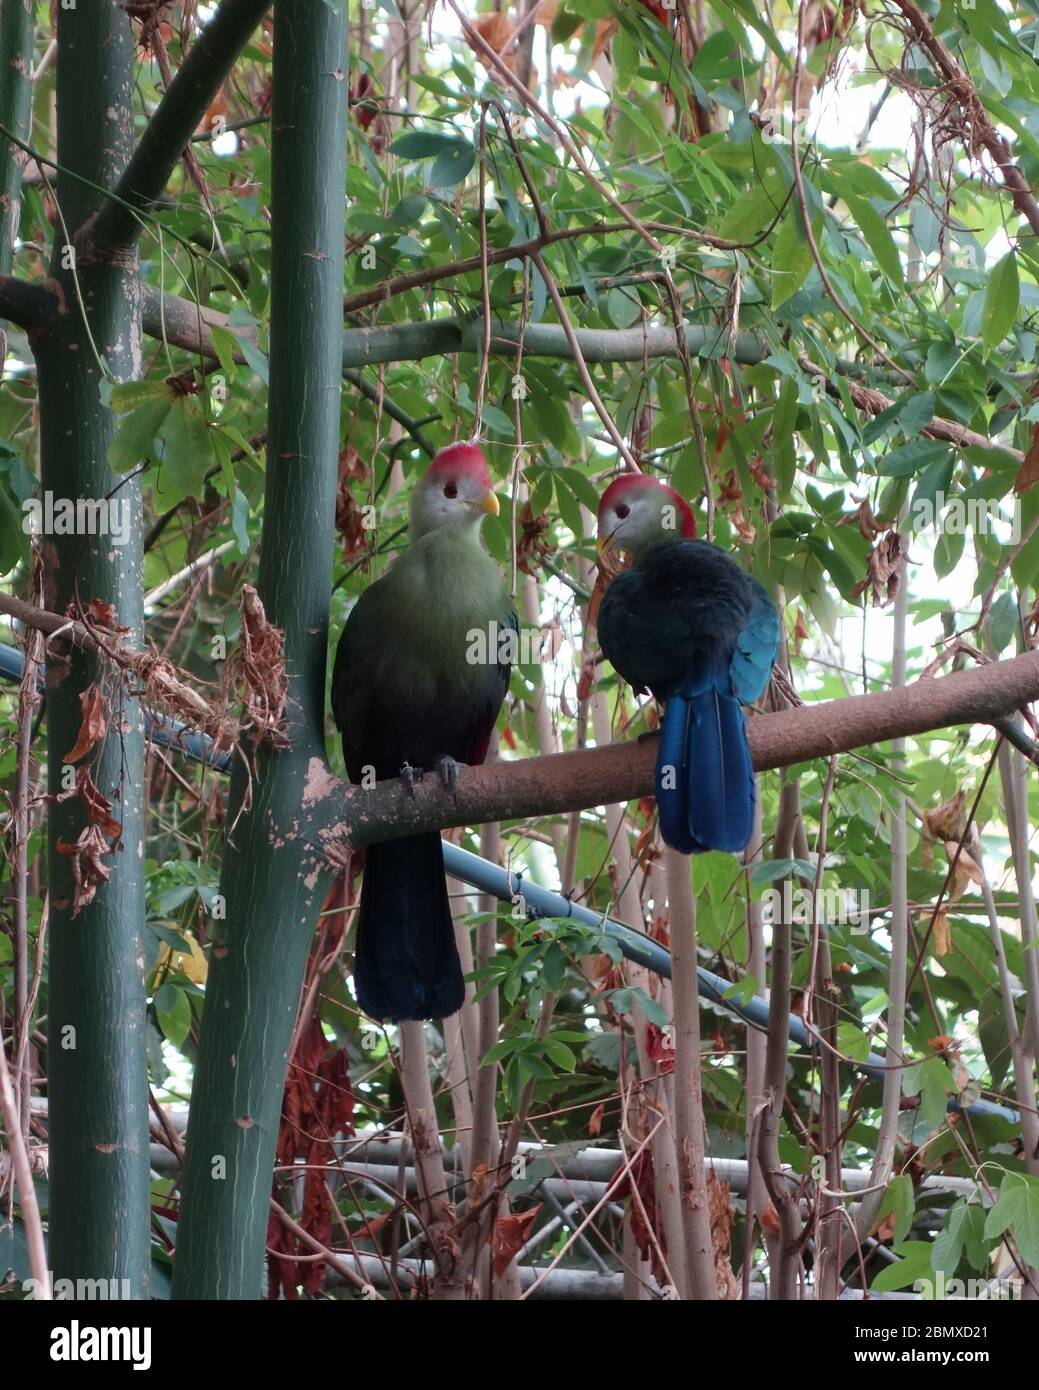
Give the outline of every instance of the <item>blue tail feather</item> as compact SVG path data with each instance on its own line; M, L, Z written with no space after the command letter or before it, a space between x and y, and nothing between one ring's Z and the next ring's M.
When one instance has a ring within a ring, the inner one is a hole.
M755 784L743 712L738 700L710 685L705 690L672 696L666 705L657 764L657 797L661 834L667 844L684 853L718 850L736 853L743 852L754 830Z
M693 713L691 700L678 694L667 700L662 724L656 771L656 789L660 831L666 844L685 854L698 852L703 848L691 834L689 824L690 761L690 727Z

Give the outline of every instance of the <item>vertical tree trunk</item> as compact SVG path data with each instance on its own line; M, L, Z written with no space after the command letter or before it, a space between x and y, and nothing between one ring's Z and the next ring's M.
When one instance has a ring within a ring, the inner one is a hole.
M339 425L347 92L345 5L323 3L285 4L275 8L272 132L272 300L268 461L259 590L269 619L284 631L289 749L256 749L251 808L235 820L247 788L241 761L232 780L229 836L220 884L228 915L210 970L190 1118L174 1284L175 1298L254 1299L260 1291L268 1202L287 1053L311 934L327 877L303 870L304 839L291 831L303 814L303 791L310 763L324 758L323 706Z
M31 75L33 51L33 23L36 7L32 0L6 0L0 9L0 122L22 140L27 140L31 121L32 95ZM0 275L10 274L13 261L13 244L18 229L22 170L18 150L5 140L0 146ZM6 357L6 333L0 319L0 371Z
M50 1257L57 1277L120 1279L130 1297L147 1296L149 1168L142 942L144 847L142 710L137 702L106 683L110 731L91 765L92 776L121 824L120 849L109 861L111 878L82 911L75 913L72 858L59 847L76 841L85 823L78 797L52 806L49 815L50 949L49 987ZM35 339L41 421L41 483L58 498L102 500L110 493L130 510L130 539L117 552L110 535L52 536L44 541L46 605L55 612L96 597L113 605L134 642L142 637L141 496L137 480L117 480L108 468L107 451L114 421L100 394L105 381L140 375L140 292L133 250L110 258L92 253L89 221L105 199L73 174L110 189L132 152L134 49L129 20L117 0L97 0L74 10L57 9L59 218L51 272L61 307ZM51 643L47 695L48 775L50 793L62 791L62 771L83 719L79 696L100 676L96 660L76 650L63 662Z
M700 1031L695 903L691 881L691 867L689 857L669 848L665 850L671 939L675 1040L674 1081L674 1132L680 1182L681 1215L685 1237L688 1298L696 1300L714 1300L718 1295L706 1184L703 1103L700 1052Z

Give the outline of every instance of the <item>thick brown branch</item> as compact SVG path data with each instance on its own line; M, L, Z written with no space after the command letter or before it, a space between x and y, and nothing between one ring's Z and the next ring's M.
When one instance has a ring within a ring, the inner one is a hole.
M315 758L311 765L303 799L308 838L322 851L335 856L346 847L435 829L583 809L652 794L656 743L649 740L464 769L454 802L432 776L419 783L412 797L397 780L366 790L346 786ZM925 678L908 687L753 716L748 725L755 768L762 771L959 724L987 723L1039 698L1039 651L940 678Z

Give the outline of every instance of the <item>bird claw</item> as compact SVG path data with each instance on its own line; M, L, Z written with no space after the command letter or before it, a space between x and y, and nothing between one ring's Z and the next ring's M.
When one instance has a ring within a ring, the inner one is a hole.
M415 797L415 791L416 783L422 779L423 770L414 768L405 761L400 770L400 778L404 785L408 793L411 797Z
M352 849L348 841L342 840L328 840L323 847L323 856L325 863L334 874L341 874L347 871L352 865Z
M444 789L450 793L453 800L457 801L458 788L460 771L464 765L447 755L443 755L436 760L436 768Z

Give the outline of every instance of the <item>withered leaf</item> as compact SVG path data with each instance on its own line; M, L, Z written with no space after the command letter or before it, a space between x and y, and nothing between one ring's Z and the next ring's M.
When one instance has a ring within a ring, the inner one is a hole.
M795 626L793 633L793 639L795 651L795 655L799 656L801 651L802 644L810 635L802 610L798 608L796 614Z
M934 952L937 957L941 957L947 954L951 948L951 929L946 909L942 907L935 916L933 934Z
M82 715L81 725L74 747L65 755L64 762L74 764L88 754L97 743L104 739L107 730L107 726L102 695L98 683L92 683L80 696Z
M923 821L928 834L933 838L944 842L950 840L958 841L963 832L964 824L965 792L961 789L938 807L923 813Z
M845 514L840 518L839 525L856 525L864 538L871 543L876 540L882 528L874 514L868 499L862 499L855 511Z
M905 552L900 534L892 530L886 534L870 553L867 570L867 578L856 585L852 591L853 597L862 594L867 588L871 589L873 606L885 606L893 601L898 591L900 581L901 567Z
M102 863L102 856L113 852L99 825L87 824L74 843L58 840L57 847L59 853L70 858L74 885L73 907L72 916L76 917L82 909L92 903L98 888L110 879L111 867Z
M493 1270L496 1278L501 1278L511 1262L522 1249L542 1209L541 1203L527 1211L498 1217L494 1226L492 1242Z
M102 794L93 779L89 767L83 766L77 769L76 790L85 805L88 822L99 826L107 838L116 839L121 833L121 823L111 816L112 802Z
M733 1214L730 1198L730 1184L719 1180L713 1170L707 1170L707 1191L718 1298L731 1300L739 1298L739 1287L732 1268L730 1255Z
M958 841L950 841L945 842L946 853L951 865L955 859L955 866L949 898L958 899L971 881L980 886L985 880L981 869L965 848L960 849Z
M117 620L116 608L112 604L93 596L87 603L85 611L87 617L95 624L102 627L115 628Z

